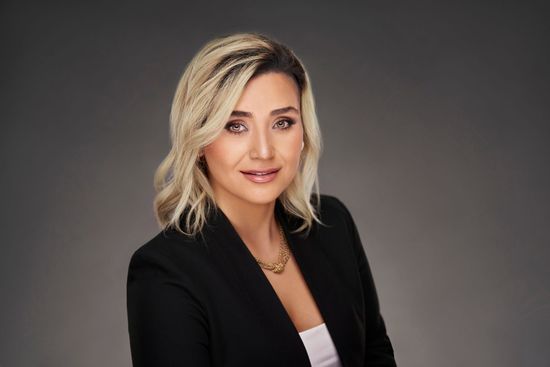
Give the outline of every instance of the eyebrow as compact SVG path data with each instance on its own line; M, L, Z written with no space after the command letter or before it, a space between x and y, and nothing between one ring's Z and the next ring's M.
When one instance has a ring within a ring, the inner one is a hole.
M299 110L296 108L292 106L288 106L286 107L280 108L272 110L270 113L271 116L274 116L282 114L289 112L294 112L299 114ZM254 115L250 112L244 111L234 110L231 114L231 116L240 117L251 117Z

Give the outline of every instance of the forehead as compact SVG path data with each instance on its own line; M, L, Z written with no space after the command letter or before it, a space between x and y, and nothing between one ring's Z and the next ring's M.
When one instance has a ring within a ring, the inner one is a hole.
M299 92L297 84L292 77L285 73L279 72L269 72L251 78L246 85L235 107L240 110L249 111L270 111L275 108L293 106L298 109L300 100Z

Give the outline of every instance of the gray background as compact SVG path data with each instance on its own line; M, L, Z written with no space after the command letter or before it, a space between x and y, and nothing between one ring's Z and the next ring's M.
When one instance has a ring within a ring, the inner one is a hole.
M0 366L130 366L125 297L127 266L131 253L158 232L152 210L152 173L169 148L168 113L176 83L190 58L211 37L234 31L262 31L289 45L301 58L311 74L325 146L320 168L321 192L338 196L348 205L358 225L378 287L382 309L400 366L550 366L549 207L549 13L545 2L396 2L328 3L231 1L226 4L170 2L69 3L12 1L1 4L2 59L1 100L2 237L0 263Z

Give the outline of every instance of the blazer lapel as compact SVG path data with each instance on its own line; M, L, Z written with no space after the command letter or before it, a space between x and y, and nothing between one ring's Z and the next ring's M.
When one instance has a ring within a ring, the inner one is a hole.
M325 250L326 246L339 246L339 243L327 243L331 237L320 235L319 226L315 221L309 235L290 233L290 227L298 228L298 221L283 214L282 203L278 211L285 220L283 220L285 232L291 249L322 315L340 358L343 367L359 366L362 359L358 352L364 348L360 344L362 332L360 320L349 295L345 293L341 282L329 256Z
M210 251L215 253L216 262L220 269L231 281L243 299L247 299L249 306L245 312L256 312L257 319L261 320L261 329L265 329L273 337L275 353L268 357L272 360L267 364L274 365L276 360L281 365L310 366L310 361L305 348L289 316L267 278L223 211L218 207L216 212L212 212L207 219L208 223L204 232L206 236L206 243L211 247ZM210 241L211 237L215 241Z
M285 362L299 366L310 366L309 357L300 336L282 303L265 275L223 211L219 208L208 217L207 236L213 236L220 247L219 265L227 276L233 278L236 288L250 303L250 309L256 311L270 332L279 343L280 354L273 358L290 358ZM329 259L324 250L324 246L328 246L318 234L316 222L308 235L289 233L297 223L295 219L285 214L281 203L277 199L275 213L284 230L289 247L316 302L335 345L343 367L350 367L356 365L351 338L358 338L357 317L350 303L349 296L344 293Z

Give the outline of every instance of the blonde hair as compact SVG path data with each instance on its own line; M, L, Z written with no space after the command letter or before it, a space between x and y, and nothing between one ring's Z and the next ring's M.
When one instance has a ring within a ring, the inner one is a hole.
M304 66L289 48L266 36L258 33L236 33L215 38L204 45L188 64L177 86L170 111L170 134L172 147L155 172L154 183L156 194L154 201L155 216L160 226L164 229L171 227L184 234L193 236L201 230L206 221L208 210L217 210L212 189L209 183L205 163L199 156L200 150L212 142L223 129L247 82L253 77L266 72L283 72L295 79L299 88L301 100L301 112L304 131L304 145L299 169L293 181L278 198L286 212L303 219L303 224L292 233L311 228L313 220L321 223L317 215L320 198L317 168L322 149L322 141L317 118L311 84ZM180 224L185 215L184 229ZM313 185L316 190L313 197Z

